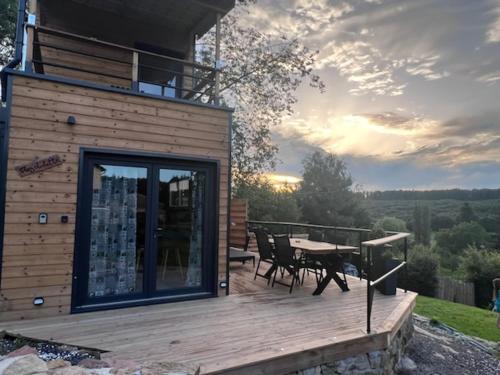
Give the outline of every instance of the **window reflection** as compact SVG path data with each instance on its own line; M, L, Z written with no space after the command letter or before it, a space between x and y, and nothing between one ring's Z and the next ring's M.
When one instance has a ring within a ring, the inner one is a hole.
M205 194L205 173L198 171L160 169L159 188L158 240L157 275L156 285L158 290L183 287L195 287L201 285L202 263L203 209Z

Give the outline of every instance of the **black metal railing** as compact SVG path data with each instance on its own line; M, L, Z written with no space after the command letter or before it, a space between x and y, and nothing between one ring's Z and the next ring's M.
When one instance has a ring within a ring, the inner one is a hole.
M396 233L386 237L362 242L360 250L361 258L363 254L363 247L367 248L366 259L366 263L367 297L367 334L371 333L371 319L375 287L392 275L404 268L406 272L408 249L408 238L411 234L402 232L404 233ZM387 245L392 244L402 240L404 241L403 249L404 259L400 264L377 278L376 280L372 281L372 272L373 250L383 251ZM405 277L405 293L407 292L406 285L406 274Z
M167 55L121 45L41 26L28 25L27 27L33 34L31 45L27 46L27 51L25 70L43 74L73 78L118 88L144 93L170 97L211 104L219 104L217 81L220 70L209 66Z
M411 233L402 232L386 231L387 237L370 240L365 240L372 231L371 229L361 228L342 227L286 222L260 221L251 220L247 222L248 230L251 231L257 227L262 227L273 233L287 234L291 237L302 234L306 234L308 230L344 232L356 236L356 244L359 248L359 270L360 280L365 276L367 287L367 334L371 333L371 319L375 287L392 275L404 269L406 271L408 252L408 238ZM399 241L403 241L403 254L404 260L398 265L384 274L380 275L376 280L372 280L373 276L372 270L373 266L373 251L383 251L385 247ZM405 292L407 292L406 285L406 273L405 276ZM366 249L365 258L363 249Z

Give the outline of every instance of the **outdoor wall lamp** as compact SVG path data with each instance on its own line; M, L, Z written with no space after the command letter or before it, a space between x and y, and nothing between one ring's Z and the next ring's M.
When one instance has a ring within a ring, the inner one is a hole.
M69 116L67 119L67 124L72 126L76 124L76 118L73 116Z

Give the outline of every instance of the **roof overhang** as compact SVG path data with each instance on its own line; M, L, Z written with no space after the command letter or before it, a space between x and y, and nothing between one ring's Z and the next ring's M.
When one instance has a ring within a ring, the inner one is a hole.
M223 16L229 12L235 5L235 0L143 0L139 1L135 0L69 0L71 1L98 10L102 10L118 16L129 19L134 19L158 25L168 25L169 28L183 33L192 33L201 36L209 30L216 24L217 14Z

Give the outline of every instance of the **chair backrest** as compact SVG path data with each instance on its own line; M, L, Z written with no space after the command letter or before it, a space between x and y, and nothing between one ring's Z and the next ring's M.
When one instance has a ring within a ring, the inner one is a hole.
M259 228L254 231L256 238L259 255L261 260L269 260L273 258L273 253L271 245L269 241L269 239L268 235L264 230Z
M294 251L290 244L289 237L286 235L273 235L275 249L274 250L275 256L278 264L285 265L289 265L293 264L295 260Z
M337 231L333 230L327 232L325 236L326 238L326 242L327 242L340 245L346 245L348 237L345 233L341 233Z
M320 242L323 241L323 232L318 230L313 230L309 232L308 239L312 241L316 241Z

